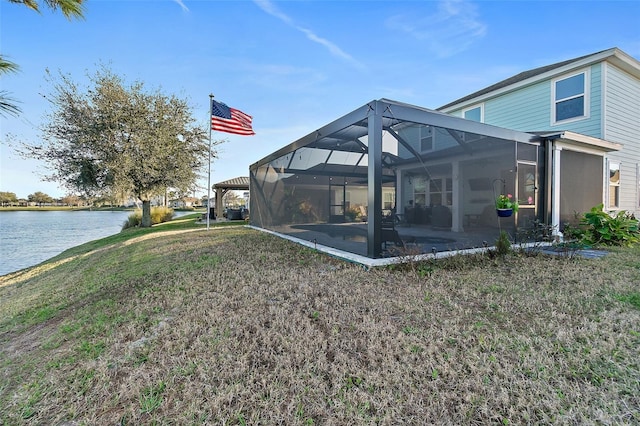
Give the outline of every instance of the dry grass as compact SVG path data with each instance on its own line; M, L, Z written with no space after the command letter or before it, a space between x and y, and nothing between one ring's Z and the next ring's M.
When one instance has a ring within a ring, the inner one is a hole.
M502 259L471 257L373 270L342 262L268 235L243 228L156 235L127 245L121 243L60 264L39 274L7 276L0 290L0 424L274 424L640 424L640 249L618 250L602 259L592 260L513 256Z

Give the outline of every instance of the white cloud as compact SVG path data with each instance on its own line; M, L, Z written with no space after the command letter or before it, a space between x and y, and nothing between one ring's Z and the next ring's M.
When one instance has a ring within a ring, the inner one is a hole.
M321 45L329 50L332 55L344 60L357 68L362 69L365 67L354 58L335 44L328 40L319 36L309 29L298 25L287 15L283 13L269 0L253 0L255 4L265 12L279 19L288 25L302 33L310 40Z
M189 12L189 10L186 6L182 0L172 0L174 1L181 7L183 11L188 12Z
M487 26L479 19L476 6L470 2L463 0L443 0L438 3L438 9L436 13L417 19L413 16L407 15L394 15L387 20L386 25L391 29L405 32L419 41L424 42L430 51L440 57L449 57L465 50L477 40L483 38L487 31Z

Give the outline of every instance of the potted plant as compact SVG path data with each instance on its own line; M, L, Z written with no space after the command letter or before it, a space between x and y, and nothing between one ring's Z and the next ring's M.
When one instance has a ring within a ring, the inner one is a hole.
M518 201L514 200L512 194L503 195L505 194L500 194L496 200L496 211L499 217L511 217L512 213L518 211Z

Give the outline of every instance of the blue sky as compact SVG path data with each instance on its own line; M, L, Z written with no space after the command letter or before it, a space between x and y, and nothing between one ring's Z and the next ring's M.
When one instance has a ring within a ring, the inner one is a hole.
M253 116L255 135L250 137L214 132L213 138L227 140L220 147L219 159L212 164L212 183L248 174L249 164L373 99L387 98L433 109L522 71L614 47L640 59L640 1L366 1L180 0L87 0L84 20L69 20L45 9L40 15L22 6L0 0L0 52L21 67L20 73L2 76L0 89L10 91L24 112L18 117L0 117L0 191L15 192L20 198L39 190L58 197L66 192L53 183L41 182L39 175L46 172L45 165L17 157L8 146L10 140L36 141L46 113L52 111L41 95L52 92L44 78L46 69L68 73L80 84L103 63L130 82L143 81L149 90L158 89L188 99L204 126L208 121L208 94ZM206 187L206 174L200 185ZM204 187L198 195L207 194Z

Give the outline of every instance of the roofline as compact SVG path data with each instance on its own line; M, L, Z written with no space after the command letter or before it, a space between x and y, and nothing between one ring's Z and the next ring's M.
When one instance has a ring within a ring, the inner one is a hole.
M506 79L454 101L437 108L436 110L447 113L488 100L492 98L533 84L553 77L567 73L580 68L586 67L599 62L608 61L640 79L640 62L618 48L614 47L603 51L581 57L560 66L547 71L485 93L481 93L488 88L509 79ZM479 93L475 97L474 93Z
M230 179L220 182L216 183L211 187L215 188L237 190L249 190L249 184L250 180L248 176L241 176L234 178Z
M419 124L424 124L472 133L483 134L492 137L526 143L536 143L540 140L538 135L509 129L465 119L422 107L382 98L384 99L374 100L285 146L249 166L251 170L257 168L326 136L330 136L343 129L368 119L372 111L380 111L383 118L406 121Z
M612 142L598 138L593 137L570 131L559 131L554 132L532 132L548 140L559 140L591 148L595 148L600 151L610 152L615 151L619 151L623 148L623 144Z

